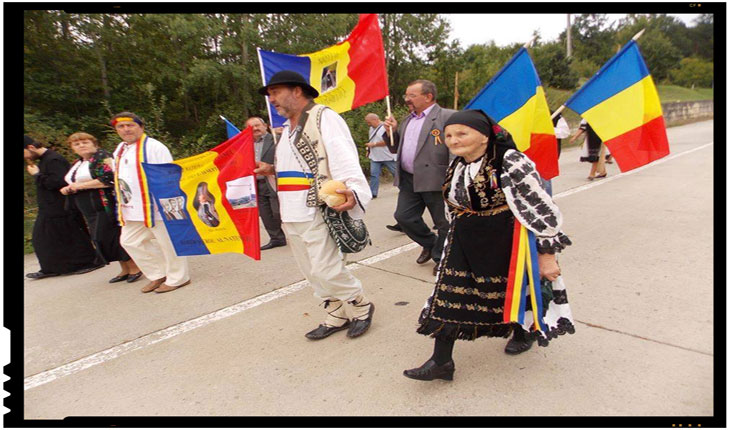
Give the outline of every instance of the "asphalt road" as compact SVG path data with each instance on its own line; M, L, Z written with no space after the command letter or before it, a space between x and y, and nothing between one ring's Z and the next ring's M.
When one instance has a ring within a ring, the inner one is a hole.
M190 257L192 284L168 294L142 294L139 290L146 282L107 284L118 271L117 263L88 274L24 282L24 418L59 419L67 416L406 415L708 416L713 414L713 134L712 120L668 129L671 155L643 169L619 175L616 165L608 165L609 178L591 182L585 181L590 165L578 162L578 148L567 149L561 156L561 174L554 182L554 193L565 218L564 230L574 243L560 256L577 332L515 357L504 355L504 339L479 339L474 342L458 342L455 348L455 381L420 382L402 377L403 369L419 366L431 353L433 341L415 332L417 315L433 287L432 266L414 263L420 251L406 236L383 228L391 223L398 190L383 183L378 198L370 204L366 219L374 245L349 259L376 308L372 329L361 338L348 339L343 331L321 341L308 341L303 335L322 321L324 313L296 267L289 247L264 251L261 262L233 254ZM39 269L34 255L25 257L24 274Z

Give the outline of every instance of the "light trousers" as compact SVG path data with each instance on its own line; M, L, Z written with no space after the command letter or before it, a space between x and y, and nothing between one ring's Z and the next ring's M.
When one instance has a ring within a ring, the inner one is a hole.
M147 228L142 221L128 221L122 227L120 241L122 246L132 258L147 278L153 281L166 277L165 285L178 286L190 280L187 258L177 256L163 221L157 219L153 228Z
M282 226L286 234L295 259L301 271L314 290L314 296L323 300L331 300L336 299L346 301L355 299L363 291L361 282L351 274L345 263L343 255L330 235L321 213L317 210L314 220L305 222L283 222Z

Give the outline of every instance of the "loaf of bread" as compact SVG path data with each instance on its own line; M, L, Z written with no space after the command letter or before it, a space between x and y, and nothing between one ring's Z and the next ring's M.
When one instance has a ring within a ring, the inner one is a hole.
M346 202L346 198L345 194L340 194L335 191L338 190L345 190L347 187L343 182L334 180L328 180L321 185L319 192L319 196L329 207L333 207L341 205Z

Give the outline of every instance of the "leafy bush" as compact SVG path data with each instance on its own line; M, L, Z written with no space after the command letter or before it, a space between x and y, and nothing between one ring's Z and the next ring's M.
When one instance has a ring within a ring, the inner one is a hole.
M696 86L703 87L709 87L713 84L714 74L714 63L702 59L689 57L682 59L678 68L670 70L670 74L672 82L678 85L686 87L692 87Z

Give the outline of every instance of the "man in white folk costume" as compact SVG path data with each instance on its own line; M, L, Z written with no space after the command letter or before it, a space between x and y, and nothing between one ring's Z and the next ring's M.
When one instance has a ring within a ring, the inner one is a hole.
M259 89L259 93L267 96L280 115L288 119L284 125L281 138L277 144L274 165L257 161L256 174L275 175L283 229L292 247L292 252L300 269L313 288L315 297L323 300L327 314L323 323L305 335L309 339L316 340L325 338L338 331L348 329L347 336L353 338L365 333L371 325L374 306L364 295L361 281L354 277L346 266L342 253L329 231L319 207L323 202L325 191L319 187L328 180L341 181L347 189L338 189L337 194L344 197L344 203L331 207L338 212L347 211L353 219L360 220L371 197L369 186L360 166L357 150L346 122L334 111L312 101L320 94L299 73L286 70L274 74L267 85Z
M123 247L138 265L143 273L151 282L140 289L144 294L153 291L160 293L172 291L190 283L190 279L187 258L177 256L167 230L146 183L139 174L142 168L141 162L156 164L169 163L173 161L172 155L166 146L157 140L146 135L143 121L133 112L121 112L112 117L111 124L122 140L114 152L115 164L115 185L118 198L118 217L122 230L120 240ZM130 191L122 196L121 189L126 184Z

